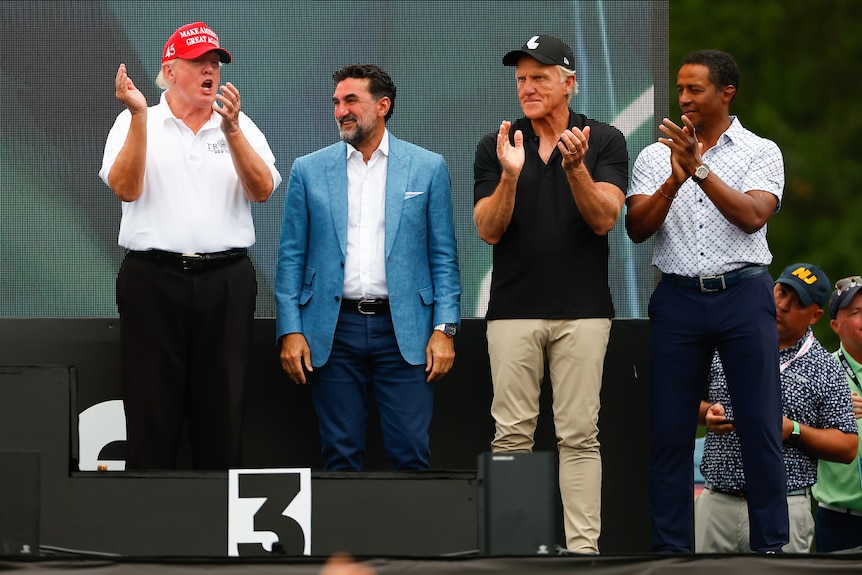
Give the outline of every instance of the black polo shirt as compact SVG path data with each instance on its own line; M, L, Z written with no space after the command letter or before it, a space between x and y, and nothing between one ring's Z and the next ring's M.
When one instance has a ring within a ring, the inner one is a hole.
M511 221L500 242L493 246L493 273L487 319L554 319L613 318L614 310L608 283L608 237L594 234L578 211L557 148L553 151L547 165L539 157L539 140L527 118L514 122L510 132L512 142L517 129L524 134L525 163L517 184L514 210ZM589 148L583 161L595 181L615 184L625 195L628 181L628 154L624 137L616 128L570 111L569 127L576 126L580 129L590 125ZM493 194L501 178L502 168L496 156L496 131L484 137L478 145L474 165L474 203Z

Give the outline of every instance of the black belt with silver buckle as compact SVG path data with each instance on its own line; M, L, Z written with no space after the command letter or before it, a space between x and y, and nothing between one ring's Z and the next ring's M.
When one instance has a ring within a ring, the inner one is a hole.
M374 299L367 298L358 300L352 300L342 299L340 310L360 313L364 315L373 315L389 313L390 308L388 299Z
M208 253L178 253L155 249L143 251L128 250L125 255L141 259L144 259L178 267L184 271L196 271L216 268L228 265L246 257L248 252L247 248L236 248L230 250Z
M746 280L762 275L768 271L766 266L760 265L750 265L723 274L704 276L683 276L674 274L662 273L662 281L666 281L676 286L699 290L704 293L718 292L729 288Z

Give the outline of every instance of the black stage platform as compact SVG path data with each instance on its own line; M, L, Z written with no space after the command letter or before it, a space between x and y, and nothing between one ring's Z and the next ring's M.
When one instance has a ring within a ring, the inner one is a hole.
M615 320L607 357L600 423L603 458L603 528L600 557L560 556L510 557L478 555L479 493L476 458L486 451L494 428L488 411L491 392L482 320L467 320L456 344L456 369L438 386L432 434L432 462L438 470L419 473L387 471L377 431L369 432L369 471L348 474L320 472L316 426L306 387L290 385L279 369L271 320L257 320L255 374L248 391L243 455L248 469L311 468L311 552L307 557L288 550L287 555L271 555L258 543L257 556L228 557L228 473L81 471L77 424L81 413L92 406L119 398L118 337L115 319L0 319L0 453L39 452L38 490L0 491L23 505L32 494L38 527L40 556L0 557L0 571L47 573L73 570L108 573L318 573L328 555L345 551L368 561L378 573L561 573L587 570L608 575L689 572L726 575L728 571L790 575L803 572L862 573L862 554L794 556L649 556L649 518L646 493L649 422L644 419L648 390L648 326L645 320ZM555 451L547 391L537 434L536 450ZM122 460L122 441L105 445L98 457Z
M583 573L593 575L725 575L732 573L743 575L858 575L862 570L862 555L794 555L778 556L722 555L561 557L522 558L508 557L444 558L358 558L380 575L506 575ZM324 564L324 559L278 558L253 560L175 559L152 559L81 557L31 560L0 560L0 571L25 571L34 575L78 571L103 575L125 575L135 573L156 573L162 575L181 575L235 573L246 575L318 575Z
M79 416L89 409L119 399L119 340L116 318L0 319L0 450L33 450L41 453L40 545L134 556L218 557L228 555L228 474L190 472L135 474L119 471L82 471L78 428ZM365 556L440 556L477 550L477 457L488 450L494 427L489 412L491 389L483 320L466 320L456 342L456 362L453 371L437 386L432 427L432 473L401 473L388 471L378 426L370 427L366 473L332 474L320 471L318 434L307 386L292 385L280 369L275 343L273 320L256 320L255 371L246 394L243 465L250 469L311 468L312 474L311 553L322 557L340 550ZM610 553L636 553L648 550L648 514L646 508L647 420L631 417L633 407L645 404L647 393L647 322L643 320L614 321L606 366L600 427L604 462L602 551ZM546 388L536 440L536 451L556 451L550 409L550 390ZM123 442L105 440L97 450L100 460L123 460Z

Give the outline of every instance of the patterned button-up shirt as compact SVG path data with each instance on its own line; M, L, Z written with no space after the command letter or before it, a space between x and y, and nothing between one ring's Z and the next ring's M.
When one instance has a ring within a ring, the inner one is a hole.
M783 414L789 418L807 426L824 429L836 428L846 433L858 433L850 394L843 371L835 357L828 353L815 338L805 352L805 342L813 334L809 326L805 335L793 346L779 351L780 365L786 365L781 375ZM705 439L703 456L700 468L705 479L717 491L736 491L746 488L739 439L736 431L726 434L718 435L708 431ZM817 459L785 443L783 449L787 478L787 491L813 486L817 478ZM709 381L708 402L720 403L725 407L728 418L732 418L733 412L726 381L720 360L717 354L713 359Z
M753 234L748 234L728 221L719 211L698 184L690 178L681 186L662 225L656 233L653 263L661 272L689 276L711 275L723 273L751 264L769 264L772 260L766 237L766 225ZM782 154L776 144L745 129L735 116L731 116L732 124L719 138L717 144L703 154L703 160L714 174L730 187L742 193L753 190L763 190L776 196L780 206L784 185L784 170ZM640 153L633 168L632 181L627 196L654 194L671 174L670 149L662 143L653 143Z

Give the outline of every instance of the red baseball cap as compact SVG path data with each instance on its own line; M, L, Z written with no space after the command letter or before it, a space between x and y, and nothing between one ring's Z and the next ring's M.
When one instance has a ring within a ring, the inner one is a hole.
M194 22L178 28L170 37L166 43L163 52L162 63L178 58L189 60L194 59L212 50L218 52L221 63L230 63L232 59L231 54L226 50L220 47L218 35L203 22Z

